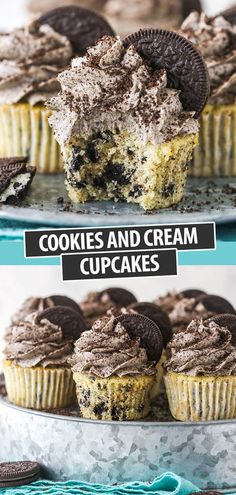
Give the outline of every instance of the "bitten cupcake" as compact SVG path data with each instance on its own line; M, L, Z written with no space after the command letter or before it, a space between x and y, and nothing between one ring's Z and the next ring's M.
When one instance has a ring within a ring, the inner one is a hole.
M32 314L26 319L12 326L10 339L4 352L5 358L3 365L5 379L8 397L11 402L19 406L35 409L54 409L69 406L74 398L74 387L72 373L68 361L73 351L73 342L83 331L83 322L79 314L70 308L59 306L54 308L48 308L43 311Z
M49 120L62 151L65 166L66 184L70 199L75 203L93 200L110 200L137 203L145 209L149 210L166 207L179 202L183 196L189 160L198 141L198 123L196 117L204 106L208 95L208 79L206 67L201 56L189 42L175 33L155 30L145 30L134 34L122 41L117 37L104 37L96 45L89 49L84 57L73 59L70 69L57 76L62 88L59 95L47 102L53 114Z
M100 292L95 291L89 292L84 300L79 304L86 322L87 328L90 329L94 322L99 318L106 315L107 311L113 308L118 309L124 307L126 307L131 304L137 302L136 297L129 291L125 289L117 287L113 287L104 290Z
M236 349L232 342L232 335L227 325L219 324L213 321L205 321L196 320L191 322L186 331L175 335L169 345L171 357L165 364L166 374L164 378L171 412L175 419L182 421L204 421L232 419L236 418Z
M162 337L160 331L152 321L142 315L123 315L117 318L111 317L105 317L95 322L91 330L84 332L76 342L74 355L72 359L74 380L76 384L78 403L82 417L90 419L109 420L136 420L146 417L150 411L151 391L155 380L156 370L155 366L162 354Z
M236 111L236 25L230 23L223 16L219 16L212 18L208 17L203 12L201 15L195 11L184 21L180 33L195 44L202 54L206 62L209 72L211 88L210 98L206 107L200 118L200 141L198 146L195 151L193 165L191 173L196 176L236 176L236 121L235 117Z
M85 9L78 9L71 7L51 11L27 26L5 34L0 34L0 157L12 157L17 156L27 157L32 165L36 166L38 172L51 173L57 173L63 170L59 147L48 124L48 119L50 112L44 105L45 101L58 93L59 87L56 76L67 67L75 53L83 54L84 48L95 42L101 35L114 33L106 21L94 13ZM87 28L90 16L89 33ZM73 23L71 26L71 17L73 17Z

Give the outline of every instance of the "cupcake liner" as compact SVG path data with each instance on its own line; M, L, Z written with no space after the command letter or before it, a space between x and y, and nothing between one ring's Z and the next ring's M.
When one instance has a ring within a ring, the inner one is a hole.
M194 149L198 142L198 134L184 135L178 136L170 141L157 144L142 142L139 136L126 130L120 132L116 130L112 132L104 131L109 137L104 142L94 139L93 144L99 157L95 167L93 161L90 157L89 145L91 137L76 136L68 145L61 148L65 164L66 178L66 185L70 199L76 203L83 203L90 200L120 200L139 204L146 210L168 207L181 201L183 195L188 172L188 164L192 157ZM81 163L76 166L74 154L74 148L80 149L80 154L77 158ZM120 178L119 163L122 163L123 170ZM112 160L113 170L108 171ZM126 150L131 150L128 156Z
M195 149L192 167L189 174L198 177L221 177L236 176L236 105L218 105L220 106L207 105L200 118L200 129L199 146Z
M9 401L16 405L27 408L40 410L45 409L54 409L66 407L71 405L74 395L74 384L71 370L68 368L42 368L38 367L34 368L23 368L9 361L4 361L4 373L7 392Z
M164 378L169 404L171 412L174 418L181 421L204 421L219 420L236 419L236 376L224 376L220 377L210 376L191 376L180 373L168 372Z
M156 375L148 376L141 376L137 377L127 376L122 377L114 376L107 378L99 378L76 372L73 375L76 386L76 390L78 402L81 414L85 418L89 419L110 420L135 420L143 418L147 416L150 410L151 392Z
M28 104L13 104L11 105L0 105L0 157L24 156L29 158L29 162L36 167L39 173L58 173L63 171L62 159L61 159L59 146L48 123L48 119L52 112L43 107L33 107Z
M163 365L167 358L166 350L164 349L162 353L162 355L156 367L157 372L155 382L152 388L151 393L151 399L154 400L159 394L163 393L165 389L164 382L164 370Z

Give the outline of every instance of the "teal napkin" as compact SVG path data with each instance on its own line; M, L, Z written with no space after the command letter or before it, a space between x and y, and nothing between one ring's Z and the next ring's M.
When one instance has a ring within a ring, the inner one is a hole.
M0 490L0 494L11 495L93 495L97 494L106 495L179 495L187 495L190 493L200 491L196 486L174 474L170 473L165 473L148 483L138 482L133 482L111 486L76 481L56 482L41 480L26 486L15 488L4 489Z

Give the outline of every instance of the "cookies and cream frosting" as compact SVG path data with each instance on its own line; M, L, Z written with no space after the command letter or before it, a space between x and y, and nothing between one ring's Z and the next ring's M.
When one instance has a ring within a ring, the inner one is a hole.
M85 331L75 343L75 351L72 359L73 371L80 372L104 378L114 375L119 376L132 375L130 376L143 375L154 375L156 371L155 364L149 361L147 355L146 350L140 347L140 339L136 338L131 338L121 322L114 325L114 317L105 317L97 320L89 331Z
M10 33L4 34L0 34L0 104L12 104L22 102L28 102L33 105L44 102L49 98L58 92L59 86L56 78L59 72L63 70L69 63L73 54L71 44L67 38L57 33L49 25L37 26L37 23L33 23L25 28L17 29Z
M180 91L167 87L167 76L165 70L153 71L142 59L132 45L125 50L120 37L103 37L94 47L88 49L86 56L76 58L72 61L71 68L59 74L58 79L61 85L61 91L58 96L51 99L48 104L53 111L53 115L49 120L58 141L61 145L67 144L78 134L87 137L97 130L103 131L117 129L121 131L126 130L138 134L143 142L162 143L182 134L198 133L198 122L193 118L194 112L184 112L180 99Z
M186 331L174 335L168 347L171 353L170 359L164 364L165 370L195 376L202 375L207 376L211 375L215 376L236 375L236 349L232 344L232 336L230 332L227 328L220 326L214 322L204 322L201 320L195 320L191 322Z
M72 355L73 348L72 343L69 339L65 339L61 328L44 319L40 323L36 322L37 313L34 313L25 320L11 327L11 337L4 352L6 358L23 367L30 367L41 366L45 368L47 367L60 366L67 366L69 357Z
M83 313L83 316L87 319L93 320L102 315L105 315L106 312L114 306L114 302L112 302L110 296L109 298L109 294L105 292L102 295L100 292L92 291L87 294L87 296L86 300L82 301L80 304L81 309Z
M236 26L231 24L221 16L214 18L209 18L206 14L194 12L183 22L180 33L189 40L195 44L205 59L209 73L211 88L210 103L226 104L236 102Z
M177 301L173 309L169 314L169 317L173 326L180 324L189 323L195 318L200 319L205 319L209 318L215 314L207 310L201 301L197 302L195 298L187 298L183 297L178 301Z

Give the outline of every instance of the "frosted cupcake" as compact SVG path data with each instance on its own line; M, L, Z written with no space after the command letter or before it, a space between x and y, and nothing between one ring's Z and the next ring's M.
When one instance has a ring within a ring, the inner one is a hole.
M146 317L138 315L124 315L118 318L105 317L95 322L91 330L84 332L76 343L74 355L72 359L72 368L80 411L83 418L106 420L136 420L146 417L150 411L151 391L155 381L156 370L154 358L160 359L162 348L162 337L155 324ZM141 329L144 339L146 333L153 335L153 350L147 348L147 344L136 334Z
M11 338L4 352L5 358L3 365L6 387L9 401L19 406L35 409L53 409L70 406L74 395L74 390L72 374L68 361L71 356L73 351L72 338L65 337L61 327L46 319L39 320L39 312L28 317L28 320L20 322L12 327Z
M137 302L136 297L129 291L125 289L121 288L113 287L104 290L100 292L95 291L89 292L84 300L80 304L81 309L87 325L87 328L90 329L94 322L99 318L106 315L107 312L112 309L118 309L124 307L126 307L131 304Z
M56 78L57 74L69 64L73 53L71 44L67 38L57 33L49 26L38 26L34 23L22 29L17 29L10 33L0 35L0 157L27 156L30 162L36 167L38 172L61 172L59 147L48 124L49 111L44 107L44 102L58 91L58 84Z
M211 87L211 94L206 107L200 119L200 143L195 152L193 166L191 173L196 176L236 176L236 127L235 123L236 105L236 27L221 16L210 18L205 15L194 12L184 21L180 33L195 44L201 52L206 62L209 72Z
M71 68L58 76L62 91L48 103L54 115L49 120L62 151L65 166L66 184L70 199L75 203L93 200L110 200L137 203L145 209L151 209L166 207L179 202L183 196L189 160L198 141L198 125L195 114L203 108L208 94L208 84L206 68L201 57L191 44L174 33L154 30L146 30L132 35L123 42L117 37L104 37L94 47L89 48L85 57L73 59ZM170 81L174 80L177 89L172 89ZM177 67L176 52L179 56Z
M209 322L204 322L196 320L191 322L186 331L175 335L169 345L171 357L165 364L166 374L164 378L171 412L175 419L182 421L204 421L232 419L236 418L236 403L235 399L236 389L236 350L232 343L232 335L226 326L219 325L213 321Z

